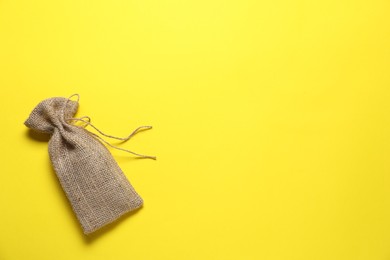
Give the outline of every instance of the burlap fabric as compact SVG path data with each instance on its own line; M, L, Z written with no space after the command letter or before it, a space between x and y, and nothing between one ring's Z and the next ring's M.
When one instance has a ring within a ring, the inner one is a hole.
M59 180L83 229L85 234L89 234L114 221L122 215L142 206L143 200L134 189L106 147L88 131L82 127L71 124L67 119L74 116L78 108L78 102L60 97L45 99L37 105L25 122L26 126L37 131L52 134L49 143L49 153L52 164Z

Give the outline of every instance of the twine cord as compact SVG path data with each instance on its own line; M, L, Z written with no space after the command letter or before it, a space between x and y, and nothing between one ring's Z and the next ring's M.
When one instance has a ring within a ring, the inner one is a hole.
M88 116L82 116L84 117L74 118L68 118L64 120L67 121L75 121L82 122L85 124L81 127L85 128L88 126L90 126L95 129L98 133L105 137L113 139L120 140L124 142L127 141L135 135L140 132L144 130L147 130L152 129L152 126L140 126L134 130L131 134L126 137L118 137L106 134L99 129L91 123L91 118ZM117 146L113 145L107 141L102 137L86 129L90 134L96 137L104 143L109 146L115 149L123 151L137 156L143 158L147 158L151 159L156 160L156 156L152 156L140 154L127 149L121 148ZM63 110L64 111L68 103L71 99L72 97L77 96L77 103L79 102L80 98L79 94L72 94L67 100L64 105Z

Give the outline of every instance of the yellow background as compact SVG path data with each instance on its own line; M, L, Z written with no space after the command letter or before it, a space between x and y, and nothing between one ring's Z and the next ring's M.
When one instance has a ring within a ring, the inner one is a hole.
M338 0L316 1L200 0L27 1L0 0L0 83L1 89L0 260L38 259L193 259L338 260L386 260L390 259L390 22L390 2L386 0L354 1ZM45 138L34 139L22 123L40 100L55 96L67 97L74 93L81 94L79 116L88 115L96 125L109 134L124 136L139 125L152 124L154 129L139 134L121 147L158 157L157 161L139 160L119 151L112 151L119 164L145 202L142 209L88 238L84 236L51 167Z

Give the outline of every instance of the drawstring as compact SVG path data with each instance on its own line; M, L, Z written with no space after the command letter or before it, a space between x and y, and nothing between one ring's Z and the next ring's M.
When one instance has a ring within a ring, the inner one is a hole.
M98 133L105 137L123 141L124 142L128 140L135 135L141 131L146 130L148 130L152 128L152 126L141 126L137 128L128 136L123 138L110 135L104 133L92 124L91 121L90 117L86 116L82 116L84 117L76 118L68 118L64 120L67 121L77 121L85 123L82 127L86 128L84 127L90 126L95 129ZM87 130L90 134L96 137L104 143L109 146L115 149L127 152L140 157L143 158L148 158L156 160L156 157L154 156L145 155L139 154L129 150L121 148L111 144L100 136ZM76 102L79 102L80 97L79 94L72 94L67 100L63 108L64 111L66 109L65 108L73 96L77 96L78 97Z
M102 135L106 137L118 140L125 141L129 140L129 139L137 133L143 130L147 130L152 128L152 126L141 126L136 129L127 137L123 138L109 135L104 133L96 127L89 121L91 121L89 117L83 116L85 117L77 118L70 118L67 120L76 121L80 121L86 124L83 127L89 126L88 125L92 127ZM84 118L88 118L89 119L88 121L84 120Z
M85 128L87 125L87 124L91 122L91 120L89 116L83 116L79 118L69 118L65 120L72 120L76 121L76 119L80 121L82 121L86 124L81 127ZM84 120L85 117L88 121L87 122L85 121Z

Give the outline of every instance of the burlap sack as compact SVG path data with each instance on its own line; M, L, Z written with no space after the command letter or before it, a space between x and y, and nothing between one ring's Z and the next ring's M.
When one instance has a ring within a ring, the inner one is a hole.
M49 145L49 153L52 164L60 182L82 227L85 234L92 233L107 224L114 221L122 215L142 206L143 201L129 182L108 150L97 138L84 128L69 123L68 118L72 118L78 109L78 102L60 97L55 97L43 101L38 104L25 122L26 127L45 133L51 134Z

